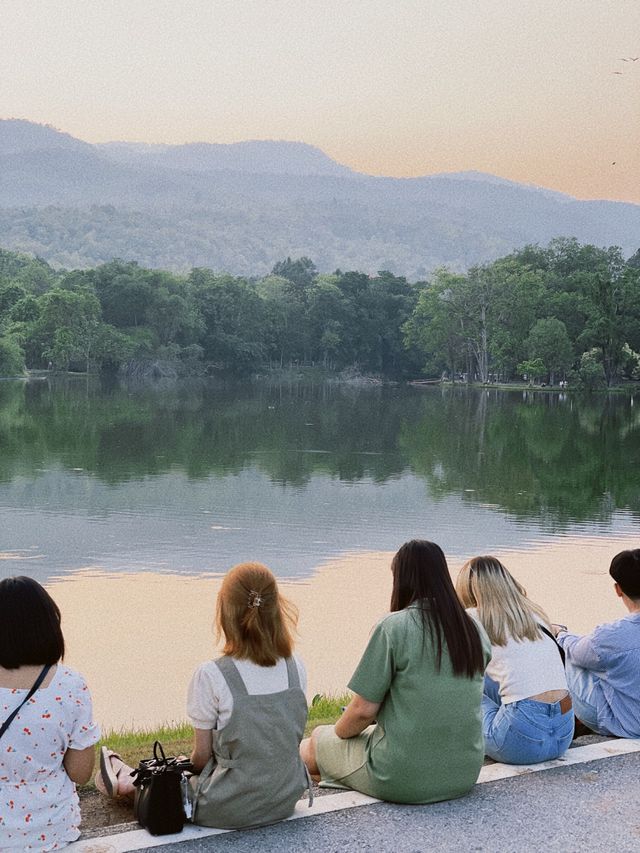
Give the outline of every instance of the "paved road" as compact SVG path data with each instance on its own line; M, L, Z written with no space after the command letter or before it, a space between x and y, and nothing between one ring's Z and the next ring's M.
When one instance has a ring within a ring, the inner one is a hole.
M638 853L640 849L640 752L476 786L470 795L459 800L431 805L410 807L378 804L240 833L233 833L154 848L154 853L199 853L205 851L224 853L286 853L309 850L315 853L342 853L346 851L396 851L410 853L425 851L446 851L492 853L524 853L529 850L544 853L585 853L590 850L611 853Z

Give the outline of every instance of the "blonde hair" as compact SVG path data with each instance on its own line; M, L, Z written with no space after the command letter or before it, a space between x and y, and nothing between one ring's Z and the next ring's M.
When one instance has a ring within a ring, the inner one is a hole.
M540 623L550 625L548 617L540 607L528 599L526 591L522 585L518 583L498 559L492 556L479 556L466 561L457 578L456 590L465 608L476 607L479 620L486 630L492 645L505 646L509 637L517 641L529 640L534 641L541 638Z
M216 630L218 641L224 636L223 654L240 659L248 659L261 666L274 666L280 657L289 658L293 651L293 638L298 616L297 609L279 593L275 577L266 566L255 562L238 564L225 575L217 600L216 611Z

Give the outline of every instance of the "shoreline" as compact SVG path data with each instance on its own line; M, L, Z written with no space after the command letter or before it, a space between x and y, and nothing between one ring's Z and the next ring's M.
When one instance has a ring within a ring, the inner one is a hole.
M557 385L531 385L527 382L486 383L443 380L424 378L403 379L371 374L347 374L343 371L332 373L323 368L311 368L291 369L259 370L243 381L232 377L204 376L196 373L177 376L170 381L196 380L200 382L227 383L245 385L260 384L288 384L313 382L357 388L393 387L402 386L420 389L442 388L472 391L487 390L535 392L545 394L599 395L608 394L625 394L632 395L640 393L640 381L630 380L624 384L588 389L582 389L576 386L561 388ZM20 381L43 380L49 378L88 379L93 378L98 379L105 374L98 372L66 371L51 371L44 369L27 369L25 374L12 376L0 376L1 381ZM149 377L146 382L151 388L158 380ZM126 382L127 376L115 376L119 381ZM168 377L163 377L161 382L166 383Z

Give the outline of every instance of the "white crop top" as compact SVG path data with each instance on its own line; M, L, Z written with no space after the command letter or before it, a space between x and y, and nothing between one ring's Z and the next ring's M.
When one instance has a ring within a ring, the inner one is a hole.
M486 669L486 675L498 683L500 696L503 704L507 704L534 696L552 690L568 690L564 667L557 645L551 637L543 635L541 639L534 641L527 640L517 641L509 637L505 646L491 645L492 657ZM477 619L477 608L471 608L467 611Z

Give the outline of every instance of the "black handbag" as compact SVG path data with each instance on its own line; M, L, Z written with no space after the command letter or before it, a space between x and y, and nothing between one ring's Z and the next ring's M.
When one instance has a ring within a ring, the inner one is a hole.
M134 803L134 817L151 835L163 835L181 832L186 819L183 796L183 783L184 773L193 769L189 760L179 760L173 757L167 758L160 743L155 741L153 749L153 758L142 760L137 769L132 772L134 779L133 783L136 788Z

